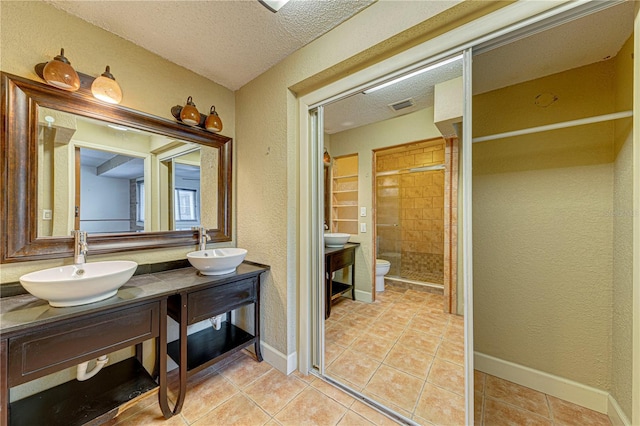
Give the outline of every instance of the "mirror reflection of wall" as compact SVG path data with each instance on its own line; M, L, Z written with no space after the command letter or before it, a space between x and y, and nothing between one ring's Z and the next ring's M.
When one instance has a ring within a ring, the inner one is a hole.
M215 229L218 224L218 187L219 149L185 142L142 131L46 108L39 107L38 194L38 237L68 236L74 228L99 233L187 230L197 225Z
M80 193L76 203L79 213L77 228L91 233L128 232L144 230L145 217L144 200L144 158L135 157L87 148L80 148Z

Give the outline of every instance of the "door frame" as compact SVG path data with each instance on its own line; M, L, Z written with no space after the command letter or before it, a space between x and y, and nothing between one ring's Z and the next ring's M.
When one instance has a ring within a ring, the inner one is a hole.
M466 424L473 424L474 411L473 364L473 319L472 250L471 227L472 218L471 205L471 149L464 149L467 141L471 147L471 71L472 55L471 48L514 32L525 27L586 4L587 0L580 1L518 2L456 28L367 68L298 98L298 127L299 131L298 158L299 164L298 173L299 195L298 203L299 221L298 255L299 325L298 368L303 375L314 371L311 363L312 341L311 295L313 285L322 282L321 252L322 248L320 212L314 212L312 208L322 196L317 190L318 175L322 180L321 146L313 146L309 113L314 108L361 91L367 86L381 82L408 67L430 62L435 62L456 52L464 52L464 117L463 136L460 142L460 172L462 176L461 188L463 192L461 205L463 233L457 237L462 244L462 259L458 259L463 268L465 359L465 386Z

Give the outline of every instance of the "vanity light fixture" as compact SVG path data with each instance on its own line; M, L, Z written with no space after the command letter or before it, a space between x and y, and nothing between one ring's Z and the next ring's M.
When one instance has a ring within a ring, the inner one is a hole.
M323 162L325 166L329 166L331 163L331 157L326 148L324 150L323 158Z
M60 54L50 61L49 62L36 65L35 70L37 74L41 77L49 84L60 89L73 92L78 90L80 87L80 79L76 71L74 70L69 61L64 55L64 49L61 48Z
M200 122L200 114L192 100L192 96L189 96L186 104L182 109L180 113L180 120L186 124L194 126L198 125Z
M218 114L215 109L215 106L212 106L210 110L210 115L206 118L205 122L205 126L206 130L213 132L220 132L223 126L220 118Z
M280 9L280 8L284 6L289 0L259 0L260 3L272 12L277 13Z
M448 64L462 59L463 55L462 54L449 58L445 60L417 70L380 84L367 89L362 92L364 94L368 94L389 86L397 83L404 80L411 78L426 72L433 70Z
M119 85L116 81L114 77L110 72L110 66L107 65L104 73L102 74L94 80L91 86L91 91L94 97L105 102L115 104L119 104L122 99L122 91Z

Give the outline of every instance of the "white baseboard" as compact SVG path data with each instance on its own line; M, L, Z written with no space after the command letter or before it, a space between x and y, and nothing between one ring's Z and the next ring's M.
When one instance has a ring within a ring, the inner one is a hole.
M283 373L288 375L297 369L297 353L295 352L287 356L264 342L261 342L261 351L264 360Z
M613 426L631 426L631 423L615 399L609 393L608 400L608 409L607 413L609 418L611 421Z
M474 367L478 370L544 393L584 407L604 414L608 413L610 394L607 392L567 379L527 367L477 352L474 352Z
M371 292L368 292L361 290L356 289L355 292L356 300L365 302L370 303L372 302L372 296Z

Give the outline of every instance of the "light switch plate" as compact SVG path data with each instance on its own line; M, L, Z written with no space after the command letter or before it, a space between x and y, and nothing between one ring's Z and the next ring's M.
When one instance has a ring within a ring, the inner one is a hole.
M45 220L52 220L52 210L44 209L43 211L43 215L42 219Z
M360 214L361 217L366 217L367 213L366 212L366 207L361 207Z
M360 231L361 233L365 233L367 232L366 227L366 223L360 223Z

